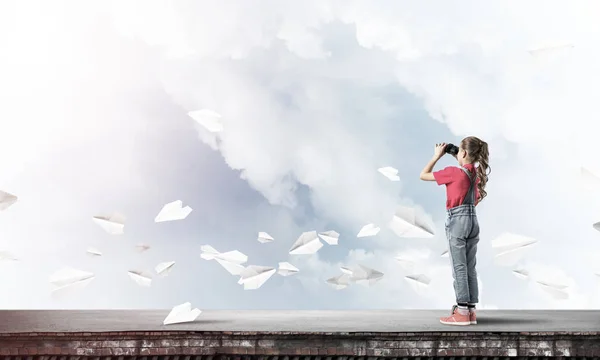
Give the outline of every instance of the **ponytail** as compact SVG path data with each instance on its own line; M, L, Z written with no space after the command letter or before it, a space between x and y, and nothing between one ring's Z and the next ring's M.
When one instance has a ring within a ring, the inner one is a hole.
M489 154L488 145L485 141L481 141L480 149L479 149L477 158L478 165L476 169L477 177L479 181L477 184L479 195L477 200L478 203L482 201L487 195L485 188L489 179L488 176L491 172L491 169L489 165Z

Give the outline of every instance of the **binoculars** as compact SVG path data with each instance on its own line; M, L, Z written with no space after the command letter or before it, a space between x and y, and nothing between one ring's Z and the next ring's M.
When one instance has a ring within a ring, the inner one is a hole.
M455 156L458 154L459 150L459 148L455 145L451 143L448 143L445 148L445 153L451 154L451 155Z

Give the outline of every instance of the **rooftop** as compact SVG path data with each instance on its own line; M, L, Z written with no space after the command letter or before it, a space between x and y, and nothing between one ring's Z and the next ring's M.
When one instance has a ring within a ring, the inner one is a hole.
M448 314L450 310L367 310L345 311L301 311L209 310L204 311L195 322L165 326L161 324L170 310L0 310L0 333L95 332L159 331L255 332L276 333L282 332L301 333L335 333L376 332L380 333L417 332L578 332L600 332L600 310L541 310L533 311L511 310L478 310L478 325L468 326L446 326L439 323L439 317Z

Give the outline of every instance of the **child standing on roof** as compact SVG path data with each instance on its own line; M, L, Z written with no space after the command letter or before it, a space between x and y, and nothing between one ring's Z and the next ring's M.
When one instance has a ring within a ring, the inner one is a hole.
M457 303L452 308L451 316L439 319L442 324L453 325L465 325L476 324L475 306L478 302L478 287L476 267L476 255L480 229L475 208L487 195L485 189L490 171L488 144L476 137L471 136L463 139L455 156L460 167L450 166L436 172L432 172L436 163L446 152L447 143L436 144L433 158L428 163L420 174L421 181L436 181L438 185L446 185L447 198L446 202L447 216L445 226L446 234L449 244L449 254L454 282L454 287Z

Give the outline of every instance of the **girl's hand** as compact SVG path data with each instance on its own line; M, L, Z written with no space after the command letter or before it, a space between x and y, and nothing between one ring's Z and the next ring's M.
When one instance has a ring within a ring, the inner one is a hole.
M441 158L445 153L445 149L447 145L446 143L439 143L441 144L436 144L434 150L434 156L438 158Z

